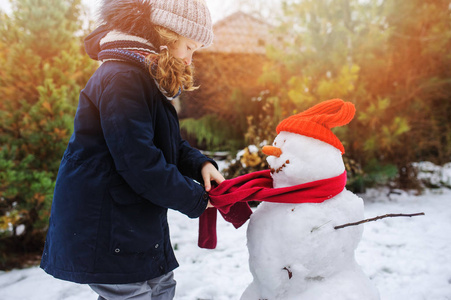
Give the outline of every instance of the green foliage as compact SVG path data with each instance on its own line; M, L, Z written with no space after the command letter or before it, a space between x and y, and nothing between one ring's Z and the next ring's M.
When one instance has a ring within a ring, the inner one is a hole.
M325 99L333 95L338 98L345 98L351 94L355 89L355 84L359 77L359 73L360 67L356 65L349 66L343 66L335 77L332 77L332 75L326 74L329 78L321 80L318 85L317 91L318 97Z
M180 121L181 129L185 130L188 136L196 139L201 148L205 148L211 150L229 150L233 151L243 148L249 143L258 144L266 140L274 138L275 127L280 120L281 108L278 97L269 97L269 91L265 90L256 95L250 95L238 89L235 89L229 101L227 112L220 116L213 114L208 114L199 119L187 118Z
M268 92L263 92L256 98L261 106L261 111L257 114L247 116L247 130L244 136L247 145L255 145L260 146L263 144L271 144L276 135L276 127L280 120L281 114L280 102L278 97L269 97Z
M371 159L366 165L364 169L365 175L363 179L367 187L378 185L386 185L396 178L398 171L396 166L392 164L388 164L384 165L375 159Z
M205 147L211 150L215 150L219 149L226 150L236 149L236 147L240 145L240 139L236 135L236 131L234 131L234 127L229 126L226 121L219 119L216 115L210 114L198 119L188 118L180 121L180 127L187 132L188 136L196 138L198 144L205 145Z
M311 76L300 76L296 75L292 76L288 82L288 90L287 94L292 103L297 107L305 109L317 103L317 99L322 99L326 100L331 98L331 94L335 98L341 98L346 99L355 89L355 84L359 76L359 72L360 68L356 65L349 66L343 66L335 76L330 72L325 73L323 76L319 77L317 83L313 84ZM314 89L312 90L313 85Z
M15 0L10 2L14 11L10 15L1 13L0 40L0 114L2 121L0 125L0 242L0 258L3 257L3 268L8 263L7 252L27 252L40 251L48 221L56 176L61 158L73 129L73 116L75 112L79 92L97 66L84 54L80 41L76 34L80 29L80 0L63 1L59 0Z
M275 129L280 120L280 110L279 99L276 97L268 97L269 93L265 91L255 98L261 105L261 112L255 115L251 115L247 117L248 126L245 135L246 145L252 145L252 151L247 147L237 155L237 158L231 161L228 168L224 172L224 176L228 179L253 172L269 168L266 160L266 156L261 150L262 146L272 143L276 135L276 131Z
M50 208L54 186L54 182L50 173L45 171L36 171L30 172L36 159L33 155L29 155L16 164L12 161L7 159L11 157L7 151L2 151L0 154L0 180L3 200L2 198L0 209L2 213L2 218L0 218L0 237L7 237L11 235L10 228L12 226L12 235L16 234L15 230L20 225L25 225L25 230L33 230L46 227L50 213ZM10 154L17 153L13 147ZM27 198L27 202L22 200Z
M364 141L363 148L370 157L374 157L374 154L378 152L391 152L397 146L401 145L400 137L411 130L406 117L402 117L398 116L387 118L389 115L387 110L390 108L390 101L387 97L383 99L378 99L377 103L371 103L369 107L358 115L358 119L368 130L372 134L367 134L366 140Z

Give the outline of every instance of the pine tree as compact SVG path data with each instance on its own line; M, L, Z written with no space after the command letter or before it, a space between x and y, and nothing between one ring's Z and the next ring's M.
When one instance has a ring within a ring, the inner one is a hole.
M63 153L73 129L73 118L75 111L79 92L97 65L86 56L81 46L81 39L77 35L81 29L81 0L12 0L12 14L1 13L0 28L0 63L1 67L0 90L0 186L0 269L14 266L14 256L30 253L39 253L43 245L57 171Z

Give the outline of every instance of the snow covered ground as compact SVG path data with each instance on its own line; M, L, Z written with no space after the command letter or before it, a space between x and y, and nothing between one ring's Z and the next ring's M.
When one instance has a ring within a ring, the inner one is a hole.
M373 190L362 196L365 201L365 216L369 218L390 213L411 213L424 212L425 216L409 218L388 218L365 224L363 238L357 250L356 256L363 269L379 289L382 300L451 300L451 189L429 191L419 197L404 192L399 195L390 194L390 199L386 196L386 192ZM205 250L197 247L198 220L191 220L176 212L170 212L170 223L172 239L180 265L175 274L178 283L176 300L237 300L252 279L248 266L248 257L246 245L246 233L247 223L238 231L218 217L218 245L216 250ZM37 267L0 273L0 300L45 300L94 300L97 296L86 286L57 280L46 274Z

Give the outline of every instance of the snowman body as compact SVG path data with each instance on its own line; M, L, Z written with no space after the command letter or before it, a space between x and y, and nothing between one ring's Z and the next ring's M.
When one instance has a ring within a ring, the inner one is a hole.
M334 226L362 220L364 216L363 209L363 200L345 189L341 193L321 203L307 203L291 204L262 202L251 217L247 233L250 270L253 276L253 281L242 295L241 300L304 300L341 299L345 300L360 299L368 300L379 299L378 292L356 262L354 254L363 233L363 226L354 226L336 230ZM281 131L275 140L273 145L281 150L280 156L269 156L268 160L272 173L274 188L291 186L338 176L345 170L340 151L334 147L319 140L293 133Z

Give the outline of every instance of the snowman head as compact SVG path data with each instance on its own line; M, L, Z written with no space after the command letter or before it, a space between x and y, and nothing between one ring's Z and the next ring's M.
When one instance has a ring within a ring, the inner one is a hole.
M353 104L339 99L333 99L320 103L305 111L290 117L282 121L277 127L277 135L272 146L266 146L262 149L264 153L268 155L267 160L270 166L275 188L295 185L322 179L330 178L339 175L344 172L344 166L341 155L344 153L344 147L331 130L332 127L344 125L350 122L354 116L355 112L355 108Z
M272 176L274 181L274 188L285 187L337 176L343 173L345 169L340 150L322 141L309 137L289 132L281 131L274 141L273 146L265 146L263 150L268 156L267 160L270 167Z

